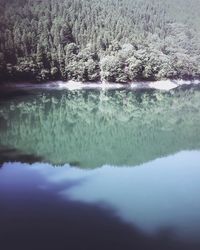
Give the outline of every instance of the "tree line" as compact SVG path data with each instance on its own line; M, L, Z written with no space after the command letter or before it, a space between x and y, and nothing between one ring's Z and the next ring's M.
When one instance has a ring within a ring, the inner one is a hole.
M189 9L187 0L89 0L1 0L0 5L0 78L4 79L41 81L56 80L97 81L103 80L113 82L128 82L136 80L155 80L169 78L182 78L187 79L200 77L200 28L198 24L200 20L198 9L200 5L199 0L191 0Z

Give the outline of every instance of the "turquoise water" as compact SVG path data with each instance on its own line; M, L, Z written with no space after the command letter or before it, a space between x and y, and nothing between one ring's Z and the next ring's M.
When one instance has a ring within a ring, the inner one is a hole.
M99 91L93 90L64 91L50 90L38 90L22 89L17 95L10 90L1 98L0 107L0 160L1 164L0 173L0 219L1 223L0 232L5 249L36 249L170 249L199 249L200 245L199 237L200 227L200 201L199 197L200 183L200 92L196 89L171 91L167 93L155 91L142 91L134 92L126 90ZM9 241L10 236L14 241Z
M165 156L184 150L195 150L200 148L200 93L197 91L180 91L170 94L158 92L146 91L141 92L121 91L110 91L106 92L92 91L52 91L45 90L39 91L26 92L26 95L4 102L0 107L2 130L0 137L1 144L4 150L9 149L13 149L18 151L25 155L32 155L44 162L51 163L55 165L62 165L66 163L82 168L95 168L107 164L118 166L134 166Z

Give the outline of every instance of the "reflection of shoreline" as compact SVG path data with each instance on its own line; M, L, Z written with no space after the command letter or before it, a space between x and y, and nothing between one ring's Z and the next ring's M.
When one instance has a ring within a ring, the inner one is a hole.
M2 167L2 164L6 162L14 162L29 163L42 162L42 157L33 155L34 154L27 154L14 148L4 146L0 144L0 167Z
M9 150L4 152L4 156L9 159L15 160L15 153L10 158L10 149L16 149L21 155L16 160L22 158L29 159L37 157L41 158L43 162L49 162L55 165L62 165L67 162L72 166L83 168L95 168L106 164L113 165L117 165L136 166L146 162L184 150L198 150L200 147L200 129L199 124L200 114L200 91L172 91L169 93L154 91L108 91L104 92L98 91L61 91L47 90L43 91L26 91L32 94L31 98L24 93L20 93L16 99L9 100L0 106L1 118L4 125L0 130L0 140Z
M8 86L12 87L30 89L56 89L60 90L64 89L68 90L95 89L103 90L116 89L126 89L130 90L145 89L153 89L169 91L169 90L177 88L184 85L190 86L195 85L200 85L200 80L195 79L197 80L173 80L151 81L143 81L128 83L127 84L107 82L92 82L88 83L72 81L72 80L66 82L60 81L51 81L47 83L36 83L34 84L29 82L19 83L8 83L3 86Z

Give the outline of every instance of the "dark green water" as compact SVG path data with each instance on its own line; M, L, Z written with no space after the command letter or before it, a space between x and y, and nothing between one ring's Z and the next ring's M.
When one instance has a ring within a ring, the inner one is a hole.
M67 249L72 250L87 249L105 249L178 250L200 249L199 235L200 231L200 181L200 91L196 89L171 91L167 93L156 91L141 91L133 92L126 90L99 91L95 90L60 91L44 89L38 90L29 88L17 89L8 89L1 91L0 100L0 238L3 245L3 250L22 249Z

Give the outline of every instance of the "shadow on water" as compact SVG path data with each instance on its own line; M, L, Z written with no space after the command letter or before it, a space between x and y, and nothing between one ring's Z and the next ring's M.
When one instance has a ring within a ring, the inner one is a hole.
M1 184L0 194L1 198L0 209L0 222L1 220L0 233L1 249L6 250L11 250L15 249L24 250L53 250L57 249L62 250L66 249L75 250L81 250L85 249L90 250L113 250L130 250L136 249L147 250L199 250L199 246L190 245L180 242L173 238L173 232L169 229L160 230L155 236L151 237L146 235L133 226L121 221L112 210L98 204L94 205L88 204L81 202L60 199L58 195L57 189L50 192L44 189L35 189L34 182L31 181L24 190L12 188L5 194ZM71 182L68 188L74 186L81 185L82 179L79 181ZM40 176L42 184L45 181ZM8 192L12 192L11 196Z
M13 86L14 87L10 86L1 86L0 91L0 104L1 106L1 102L8 101L15 99L22 98L24 97L33 95L33 94L30 90L24 89L19 89Z
M188 91L199 91L200 89L200 85L192 84L187 85L189 84L184 84L182 85L181 85L178 87L170 91L171 92L175 92L186 91L190 90Z
M29 163L40 162L42 161L42 157L34 155L35 154L28 154L24 153L21 151L14 148L11 148L3 146L0 145L0 168L2 163L3 164L5 162L16 162Z
M4 118L0 116L0 131L5 131L7 127L7 122L5 118L4 120Z

